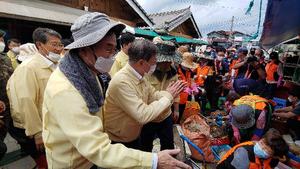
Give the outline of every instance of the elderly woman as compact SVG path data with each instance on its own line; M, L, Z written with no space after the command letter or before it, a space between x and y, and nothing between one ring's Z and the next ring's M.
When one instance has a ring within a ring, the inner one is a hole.
M178 71L179 79L187 83L187 87L184 91L180 93L179 110L180 114L179 115L179 120L181 120L182 115L185 109L186 102L189 100L191 100L192 96L198 94L198 86L195 81L194 77L197 77L197 68L200 66L196 63L194 63L194 58L192 53L186 52L182 55L183 59L182 63L178 66Z

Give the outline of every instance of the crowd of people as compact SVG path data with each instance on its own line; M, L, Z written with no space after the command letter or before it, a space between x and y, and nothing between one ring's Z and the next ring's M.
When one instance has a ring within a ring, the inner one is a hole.
M234 147L219 161L218 168L273 168L287 156L289 148L279 132L275 129L270 129L272 116L285 117L290 128L295 130L295 141L299 138L300 93L300 87L295 84L289 94L288 101L291 106L274 110L275 103L271 101L277 88L283 85L282 60L277 52L272 52L269 58L265 58L262 49L252 49L248 52L247 48L242 47L238 49L231 47L227 49L221 46L213 47L208 45L204 51L195 52L190 45L179 45L172 41L165 41L158 37L151 40L137 38L129 33L122 33L124 25L110 21L105 14L95 12L83 15L75 21L71 28L72 40L65 40L57 31L47 28L37 28L32 35L33 43L21 44L18 39L11 39L7 41L8 52L4 53L5 45L4 41L5 31L0 31L0 79L0 111L2 116L0 126L0 156L5 156L6 146L3 142L7 132L20 144L22 150L34 159L38 168L151 168L191 168L173 157L181 151L174 148L173 124L183 123L186 102L193 101L199 103L202 115L207 115L211 112L224 109L230 122L229 135L233 138L230 144ZM153 141L159 137L161 151L152 154ZM221 97L227 98L224 104L218 104ZM121 46L120 51L116 49L118 42Z

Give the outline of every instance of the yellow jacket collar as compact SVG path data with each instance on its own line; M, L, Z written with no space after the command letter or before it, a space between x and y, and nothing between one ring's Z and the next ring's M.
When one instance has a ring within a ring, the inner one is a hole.
M131 65L127 64L125 67L125 69L128 73L130 77L131 75L132 80L137 84L141 83L144 79L143 76L138 73Z

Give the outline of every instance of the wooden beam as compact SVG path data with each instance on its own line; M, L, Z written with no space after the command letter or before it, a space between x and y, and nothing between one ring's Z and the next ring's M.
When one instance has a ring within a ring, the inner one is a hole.
M177 159L181 161L185 161L184 162L186 161L186 157L191 157L191 152L189 147L187 143L180 138L180 135L183 134L181 127L178 125L174 125L173 127L174 141L175 147L180 149L181 150L179 154L176 156L176 160Z
M182 36L183 37L192 39L193 37L189 35L176 32L171 31L170 34L174 36Z

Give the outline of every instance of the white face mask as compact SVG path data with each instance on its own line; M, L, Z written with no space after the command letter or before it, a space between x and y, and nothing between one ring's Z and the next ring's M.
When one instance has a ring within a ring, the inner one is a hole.
M14 47L11 49L14 54L18 55L20 52L20 48L18 47Z
M156 69L156 63L155 65L151 65L147 62L146 62L150 67L149 71L145 73L147 73L149 75L153 74Z
M224 60L223 59L223 57L221 56L217 56L217 60L220 61Z
M153 74L156 69L156 64L155 65L151 65L150 68L150 70L148 72L149 75Z
M109 58L105 58L100 56L99 58L98 56L94 66L96 70L97 69L100 73L105 73L109 72L114 62L111 57Z
M270 157L270 156L266 151L265 152L257 142L254 147L254 152L257 157L262 159L266 159Z
M49 52L48 56L47 54L47 58L51 60L52 62L56 63L60 61L61 57L60 55L52 52Z
M294 102L293 97L289 96L288 99L289 102L292 103Z
M0 53L2 53L4 51L5 47L5 43L4 42L0 42Z

